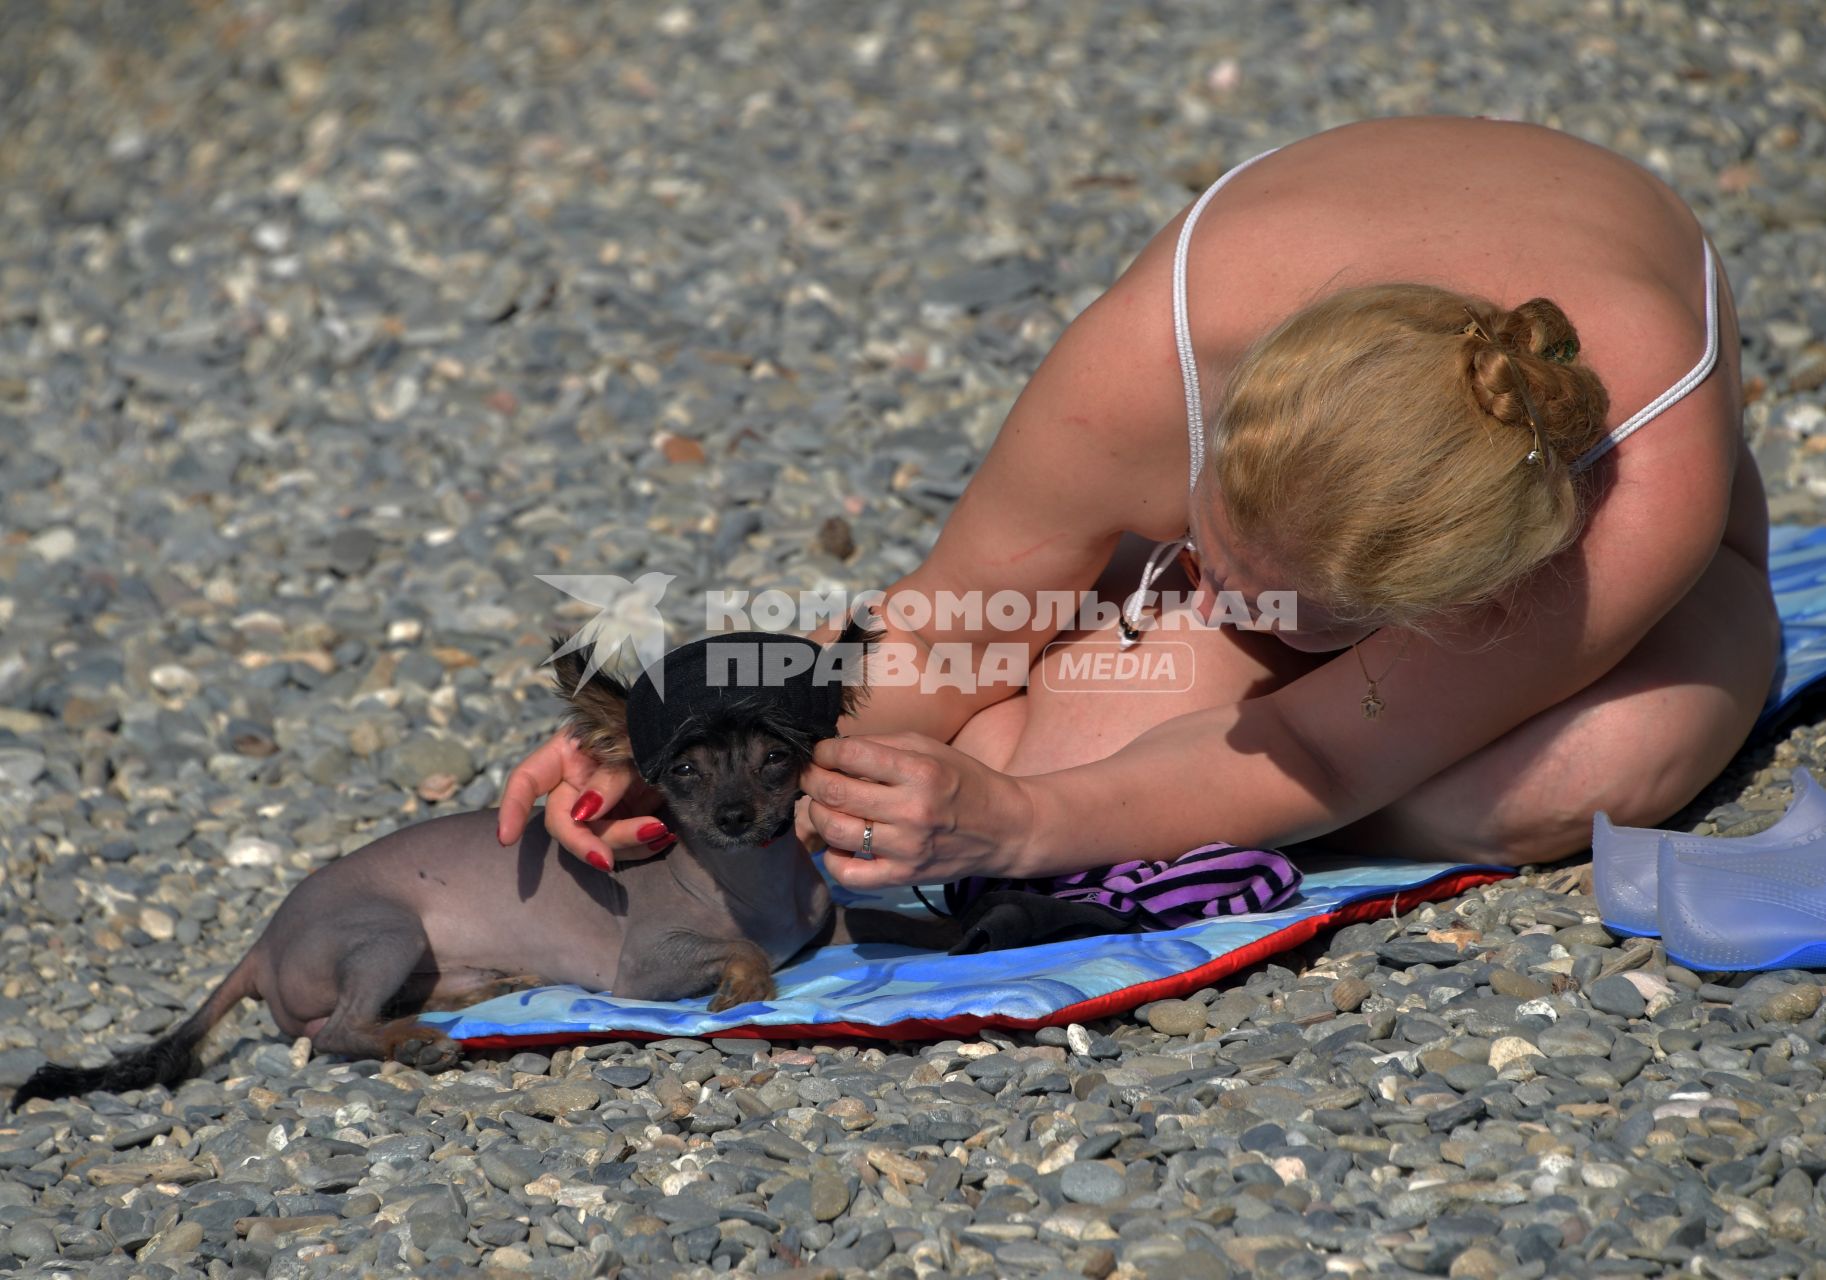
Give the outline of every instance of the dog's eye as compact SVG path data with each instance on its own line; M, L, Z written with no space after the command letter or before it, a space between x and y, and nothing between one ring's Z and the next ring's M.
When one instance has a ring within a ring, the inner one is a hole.
M670 772L672 776L681 778L694 776L696 772L695 768L690 762L681 762L674 765Z
M786 762L788 758L788 753L783 750L771 750L765 755L764 764L769 765L774 765Z

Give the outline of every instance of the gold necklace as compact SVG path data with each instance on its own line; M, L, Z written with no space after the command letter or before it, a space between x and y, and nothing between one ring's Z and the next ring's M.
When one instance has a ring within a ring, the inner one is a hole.
M1364 718L1374 720L1386 705L1379 695L1378 687L1380 682L1387 679L1394 669L1405 657L1411 632L1404 636L1401 649L1381 677L1370 677L1359 647L1361 641L1353 643L1352 648L1368 687L1360 702Z

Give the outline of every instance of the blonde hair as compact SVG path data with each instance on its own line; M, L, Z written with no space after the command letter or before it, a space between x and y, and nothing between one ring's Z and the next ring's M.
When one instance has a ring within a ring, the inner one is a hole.
M1577 333L1557 304L1538 297L1510 311L1454 292L1417 284L1348 289L1301 310L1256 344L1233 371L1211 428L1209 477L1219 483L1231 531L1240 544L1264 552L1297 590L1348 624L1388 625L1422 630L1454 609L1494 602L1569 545L1583 527L1590 483L1572 464L1603 436L1609 397L1596 373L1576 361Z

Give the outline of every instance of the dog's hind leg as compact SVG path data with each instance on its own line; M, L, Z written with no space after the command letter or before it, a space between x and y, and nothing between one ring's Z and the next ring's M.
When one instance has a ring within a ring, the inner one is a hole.
M383 1022L378 1031L385 1056L433 1074L455 1066L462 1056L461 1046L442 1032L410 1015ZM440 976L434 988L416 1007L420 1013L462 1009L488 1000L546 985L544 979L535 974L505 975L478 973Z
M427 936L417 916L402 908L381 913L364 913L359 939L349 944L335 960L336 1000L333 1010L311 1037L314 1049L356 1058L394 1058L430 1073L447 1069L461 1059L461 1048L442 1033L411 1018L387 1019L384 1011L400 991L418 977L436 971Z

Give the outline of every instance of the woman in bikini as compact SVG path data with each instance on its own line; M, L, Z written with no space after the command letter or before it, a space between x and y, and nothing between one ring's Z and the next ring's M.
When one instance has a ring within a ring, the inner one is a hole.
M1615 154L1542 127L1466 119L1407 119L1339 127L1241 165L1163 231L1061 337L1017 402L927 561L889 593L1080 592L1100 583L1126 530L1163 544L1143 585L1197 590L1191 612L1216 621L1291 589L1296 608L1255 628L1191 625L1136 598L1121 623L1063 635L1043 608L1021 632L934 624L887 634L917 652L1022 643L1031 667L1025 686L881 687L844 738L822 743L807 777L806 834L866 856L828 858L832 876L854 888L966 878L1058 876L1135 858L1170 860L1213 839L1266 847L1308 841L1360 853L1518 864L1558 858L1586 846L1595 809L1639 826L1665 820L1716 775L1745 740L1769 689L1779 638L1767 576L1765 494L1740 430L1739 339L1729 288L1691 211L1659 180ZM641 857L667 840L626 770L598 768L558 735L514 771L502 806L502 836L514 839L540 794L557 838L584 858ZM1129 686L1088 677L1087 653L1152 651ZM1158 571L1176 557L1196 584Z

